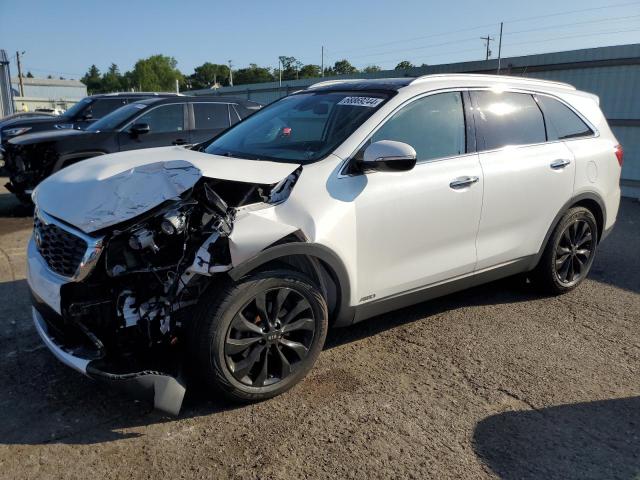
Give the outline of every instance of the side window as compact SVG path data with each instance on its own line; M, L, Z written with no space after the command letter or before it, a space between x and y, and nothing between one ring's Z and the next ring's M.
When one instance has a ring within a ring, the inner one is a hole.
M458 155L465 153L465 124L462 99L460 92L451 92L432 95L419 99L404 107L392 116L373 136L371 141L390 140L403 142L412 146L416 151L418 161L422 161Z
M92 119L99 119L103 117L117 109L127 104L127 100L122 98L107 98L103 99L101 98L95 101L91 104L90 109L87 113L91 113Z
M209 103L193 103L193 108L195 120L195 130L207 130L225 128L229 127L229 112L227 104Z
M569 108L559 101L544 95L538 95L536 98L542 109L546 121L548 140L559 140L592 135L593 131Z
M522 145L546 142L545 126L542 113L532 95L522 93L483 91L472 92L476 109L476 124L480 149L489 150L500 148L509 145Z
M180 131L184 131L184 119L183 104L172 104L168 105L160 106L151 110L147 113L136 119L134 123L145 123L149 125L151 133L164 133Z

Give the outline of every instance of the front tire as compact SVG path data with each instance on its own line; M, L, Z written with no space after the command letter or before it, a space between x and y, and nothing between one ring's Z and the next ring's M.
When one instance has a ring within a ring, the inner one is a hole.
M574 289L586 278L593 262L598 241L598 230L596 221L591 211L583 207L573 207L563 216L550 237L540 260L531 277L535 285L547 293L556 294L562 294Z
M328 312L326 302L317 287L304 275L290 270L274 270L257 274L228 285L217 292L212 292L213 298L203 299L196 317L196 333L193 346L195 357L195 366L201 379L210 390L218 392L235 401L258 401L276 396L291 388L303 378L313 366L323 347L328 327Z

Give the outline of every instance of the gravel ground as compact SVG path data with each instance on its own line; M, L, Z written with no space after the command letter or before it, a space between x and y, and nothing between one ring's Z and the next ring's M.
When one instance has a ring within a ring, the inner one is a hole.
M327 345L312 373L304 382L285 395L260 404L236 407L189 392L180 417L169 418L126 396L106 389L60 365L41 344L31 325L24 264L26 242L30 232L30 213L18 207L10 195L0 192L0 412L0 478L276 478L280 479L373 478L541 478L640 478L640 330L640 203L625 199L613 234L602 244L589 279L578 290L561 297L545 298L508 279L379 317L354 327L330 332Z

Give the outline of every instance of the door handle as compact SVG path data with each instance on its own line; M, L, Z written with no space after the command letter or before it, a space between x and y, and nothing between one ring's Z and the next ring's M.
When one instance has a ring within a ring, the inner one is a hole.
M571 161L567 159L559 159L552 162L551 161L550 167L555 170L563 169L571 163Z
M186 145L187 143L187 141L183 139L178 139L174 141L171 143L174 145Z
M459 177L455 179L449 184L450 188L457 190L465 188L470 186L475 183L479 181L479 177L475 176L462 176L464 177Z

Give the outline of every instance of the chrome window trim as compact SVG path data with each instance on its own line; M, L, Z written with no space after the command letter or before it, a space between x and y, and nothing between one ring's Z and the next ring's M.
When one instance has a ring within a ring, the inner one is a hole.
M79 265L75 273L70 277L65 276L51 270L46 263L48 270L61 279L79 282L88 276L95 266L101 255L104 245L104 236L98 237L92 237L77 229L66 224L47 214L36 206L34 213L43 224L48 225L53 225L73 235L82 239L87 244L87 248ZM36 249L40 255L39 249Z
M503 92L520 93L534 95L544 95L560 102L567 107L574 113L593 131L592 135L528 144L508 145L495 149L489 150L481 150L477 148L475 152L470 152L460 155L430 159L421 161L419 159L416 164L417 165L457 158L473 154L481 154L497 152L507 149L523 148L556 143L563 142L596 138L600 136L599 130L585 117L572 106L562 99L555 95L550 93L526 88L510 87L502 88L498 91ZM345 173L345 169L364 145L393 115L410 103L431 95L453 92L490 91L495 91L496 87L484 86L468 86L464 87L455 87L432 90L427 92L423 92L408 99L396 107L375 126L367 136L345 160L341 163L337 178L343 178L350 177L354 175ZM541 113L544 119L544 114L540 108Z

